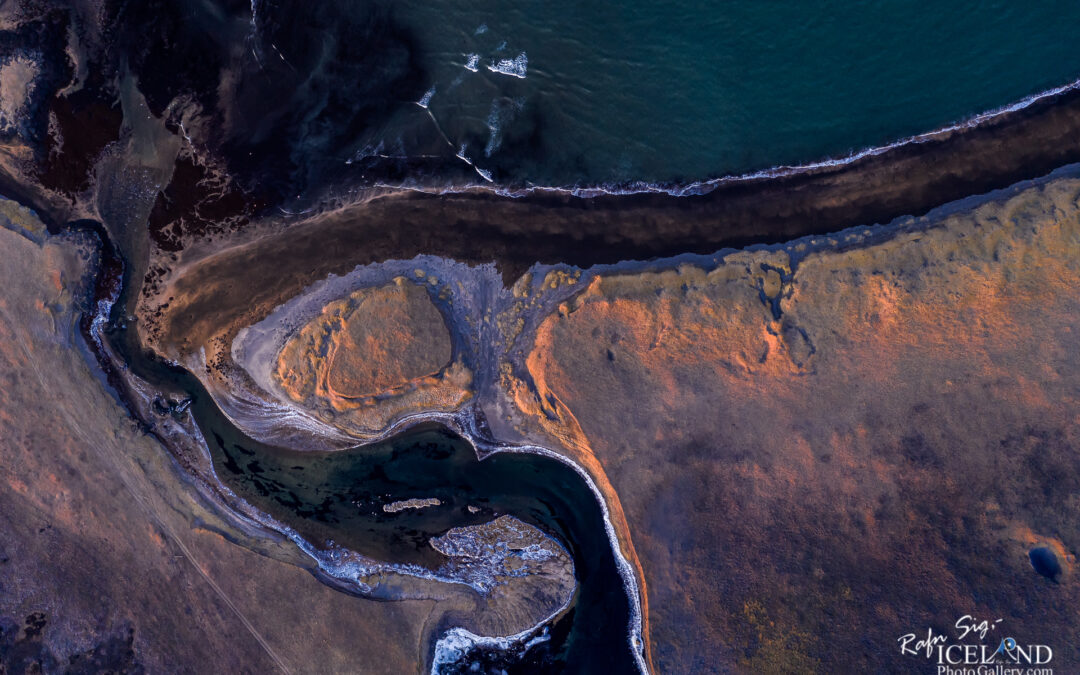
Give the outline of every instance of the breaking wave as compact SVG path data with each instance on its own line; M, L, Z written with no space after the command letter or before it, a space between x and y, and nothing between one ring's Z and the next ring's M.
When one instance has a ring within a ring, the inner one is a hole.
M790 176L847 165L868 157L877 156L905 146L929 142L955 132L975 128L1008 114L1020 111L1042 101L1080 88L1080 78L1067 84L1047 90L934 130L907 137L879 146L873 146L846 154L803 164L782 165L743 174L733 174L685 183L668 183L644 181L634 181L590 185L550 186L530 184L524 187L507 185L474 183L440 186L426 186L380 182L374 185L379 188L398 189L435 194L450 194L475 190L489 191L504 197L521 197L535 193L557 193L586 198L596 196L650 193L686 196L706 194L723 185ZM496 101L493 106L487 123L492 132L488 145L494 152L502 141L495 137L501 132L501 125L508 121L497 114Z
M435 93L437 87L433 86L431 88L430 87L416 104L422 108L427 109L429 105L431 99Z
M521 52L518 56L512 59L502 59L487 66L488 70L497 73L525 79L527 71L528 61L527 56L525 52Z

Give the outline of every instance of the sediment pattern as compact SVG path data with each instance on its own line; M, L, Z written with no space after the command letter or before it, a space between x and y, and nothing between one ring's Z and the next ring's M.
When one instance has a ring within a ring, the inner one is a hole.
M654 665L662 672L686 672L717 662L748 670L885 668L896 662L895 641L931 616L1004 616L1016 633L1060 635L1060 658L1073 662L1078 633L1070 608L1078 599L1075 581L1048 586L1029 566L1028 549L1039 543L1054 549L1072 574L1080 514L1076 416L1080 364L1073 348L1080 312L1080 180L1064 179L951 215L903 223L883 242L859 230L770 250L724 255L710 272L690 264L660 272L594 275L585 291L541 324L525 364L543 410L533 418L559 436L577 436L596 457L622 502L647 588Z

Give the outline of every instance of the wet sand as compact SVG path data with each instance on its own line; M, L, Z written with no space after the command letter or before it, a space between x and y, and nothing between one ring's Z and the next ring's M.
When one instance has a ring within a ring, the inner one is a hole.
M182 336L190 344L199 344L199 334L234 323L243 314L247 321L255 320L315 280L347 272L360 264L432 254L474 264L495 262L508 285L534 263L563 263L580 266L673 256L685 253L711 253L724 248L784 242L802 236L834 232L854 225L884 223L903 215L920 215L941 204L1047 174L1059 166L1080 161L1080 91L1070 90L1036 100L1022 109L994 116L973 127L952 130L841 165L816 168L792 175L725 182L705 195L674 196L661 193L577 197L567 193L536 191L516 199L482 191L440 195L411 191L398 192L271 231L251 222L235 239L239 245L221 250L203 262L180 258L189 268L180 273L178 285L162 296L176 298L158 317L153 284L148 285L140 323L153 336ZM154 279L173 272L171 259L159 256Z

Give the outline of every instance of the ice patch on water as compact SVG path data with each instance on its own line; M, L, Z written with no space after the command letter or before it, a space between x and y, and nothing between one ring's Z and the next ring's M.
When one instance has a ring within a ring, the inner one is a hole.
M499 586L505 585L510 579L550 574L553 570L543 564L562 555L568 561L570 557L563 547L533 527L511 516L504 515L483 525L453 528L446 533L428 541L432 547L448 558L436 572L439 576L456 579L485 595Z
M511 650L523 654L536 645L550 640L546 627L541 633L530 638L535 629L531 629L515 635L504 637L482 637L460 627L452 629L436 642L431 671L431 675L438 675L457 665L473 651L479 648L486 648L505 652Z
M463 66L467 69L473 72L478 72L479 54L472 53L467 55L467 63Z
M350 584L364 595L387 600L410 597L394 579L397 575L468 586L483 595L485 584L478 584L475 575L452 565L445 565L435 571L416 565L379 562L327 540L322 547L314 545L290 527L254 507L223 483L211 464L209 475L218 493L234 516L250 525L256 524L275 530L290 540L317 565L322 573L341 582ZM384 430L381 438L388 438L421 421L435 421L445 424L470 442L479 456L500 452L537 454L562 462L579 474L597 500L603 516L605 531L631 604L628 639L640 674L649 673L644 658L641 605L636 577L629 562L622 553L608 507L595 483L586 471L563 455L539 446L520 446L484 443L476 434L475 419L457 414L420 413L403 418ZM548 640L547 624L566 610L574 596L570 594L560 607L530 629L505 637L484 637L459 627L451 629L435 643L431 673L440 673L450 669L477 648L515 651L522 655L535 645ZM542 561L556 551L567 552L558 542L540 533L541 538L550 542L552 548L544 552L542 546L527 545L516 553L519 558L528 561ZM119 293L118 286L107 301L100 302L94 326L99 331ZM209 446L196 426L194 433L207 459L211 458ZM533 528L510 517L511 530L529 530Z
M513 59L504 59L491 63L487 67L490 71L515 77L522 79L526 77L527 68L528 62L526 52L521 52L518 56Z
M431 99L436 91L436 87L432 86L421 98L420 100L416 102L421 108L427 109Z

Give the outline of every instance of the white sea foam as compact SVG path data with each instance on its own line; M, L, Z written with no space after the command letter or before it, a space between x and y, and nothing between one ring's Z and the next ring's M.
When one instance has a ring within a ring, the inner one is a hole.
M376 145L366 144L355 152L353 156L346 160L346 164L352 164L352 163L369 157L380 156L384 153L385 146L381 139Z
M501 146L501 132L503 120L503 109L498 99L493 100L487 121L487 125L489 130L489 138L484 150L484 155L488 157Z
M521 52L518 56L512 59L502 59L497 62L493 62L487 66L490 71L515 77L522 79L526 77L528 62L526 52Z
M871 147L841 156L798 165L781 165L745 174L732 174L710 179L681 184L666 184L643 181L567 186L529 184L526 188L470 183L461 185L425 186L379 182L375 187L435 194L452 194L475 190L484 190L505 197L522 197L536 192L563 194L584 198L608 195L623 195L647 193L666 194L673 196L685 196L706 194L723 185L772 178L780 178L823 169L843 166L871 156L876 156L907 145L927 142L956 131L973 128L1002 115L1022 110L1044 99L1080 88L1080 78L1066 85L1054 88L932 131L904 138L882 146Z
M436 87L432 86L421 98L421 99L415 103L422 108L427 109L431 99L436 91Z
M345 164L349 165L367 158L394 159L405 160L411 158L406 152L402 141L399 137L393 148L388 148L382 139L376 145L366 144L354 153L353 156L345 160ZM290 213L284 209L281 209L284 213Z
M475 30L474 35L480 35L485 33L488 31L488 27L485 23L481 23Z
M472 165L472 161L466 154L466 144L461 144L460 148L456 156L457 157L465 162L470 165Z
M503 129L524 106L524 99L504 99L496 98L492 102L487 121L487 125L490 132L484 151L485 156L489 157L502 146Z
M467 61L464 67L468 70L474 72L478 72L479 55L474 53L467 55Z
M523 98L510 100L495 98L492 102L487 121L487 125L490 133L484 151L484 156L489 157L501 147L503 130L506 124L512 120L516 112L522 109L524 102Z
M474 167L477 173L485 180L490 183L494 182L491 172L487 170L481 168L477 166Z

